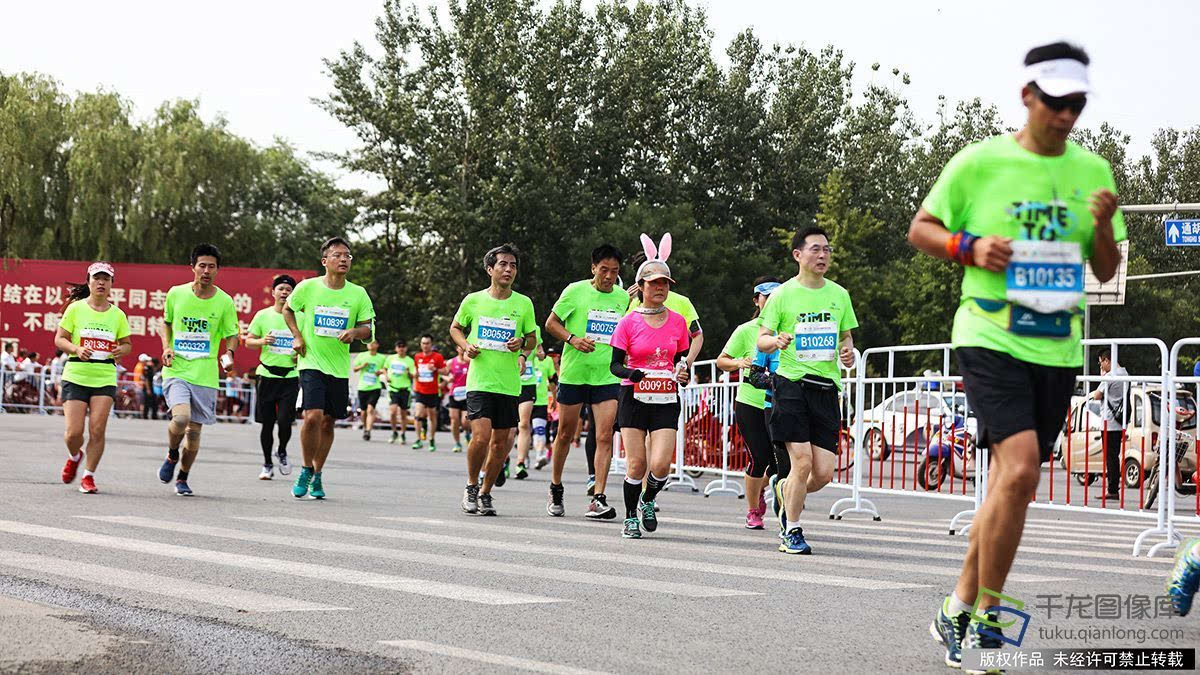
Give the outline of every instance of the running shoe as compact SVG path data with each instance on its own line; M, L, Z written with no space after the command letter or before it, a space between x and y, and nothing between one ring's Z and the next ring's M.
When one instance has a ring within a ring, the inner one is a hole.
M961 650L974 649L1000 649L1003 645L1003 641L995 635L1002 634L1002 630L997 626L988 628L990 634L980 633L981 624L975 621L971 621L968 626L961 645ZM1004 672L998 668L984 670L964 669L964 672L974 675L985 675ZM994 624L998 621L998 613L987 613L988 620Z
M775 475L771 479L771 487L774 497L773 510L777 518L779 525L779 531L781 539L786 535L786 512L783 495L783 489L787 479L776 479Z
M1170 598L1175 611L1181 616L1186 616L1190 611L1194 597L1200 585L1200 557L1194 550L1200 543L1200 538L1194 538L1181 544L1175 559L1175 565L1166 586L1166 593Z
M517 466L517 470L514 477L518 480L523 480L528 477L528 472L524 463L519 463Z
M478 503L479 489L478 485L467 485L465 489L461 507L463 511L468 514L474 514L478 513Z
M399 439L399 433L394 431L390 437L389 444L396 444Z
M186 481L178 480L175 484L175 493L179 496L192 496L193 492L188 485Z
M606 503L606 496L602 493L597 493L593 498L586 513L584 514L586 518L596 520L609 520L616 518L616 509Z
M80 452L80 460L75 460L68 457L62 471L61 477L64 484L69 484L73 482L77 474L79 466L83 458L83 454Z
M371 439L371 432L368 430L364 430L363 433L363 440L366 441L370 441Z
M429 445L429 452L432 452L431 453L436 451L436 445L434 441L435 440L430 440Z
M323 488L322 477L322 472L315 472L312 476L309 492L309 498L316 500L325 500L326 494Z
M622 538L636 539L641 538L642 534L639 528L639 522L637 518L625 518L622 534Z
M756 510L747 511L745 527L748 529L757 530L764 529L763 515Z
M294 482L292 490L292 493L295 498L303 498L308 494L310 485L313 478L313 471L311 467L303 467Z
M586 494L589 496L594 496L594 492L596 483L595 476L593 475L589 475L586 486Z
M548 464L550 460L549 456L542 456L536 463L534 468L540 471Z
M455 443L452 450L453 453L461 453L463 450L461 443Z
M945 647L944 663L951 668L961 668L961 658L962 642L970 620L970 612L961 612L953 616L946 613L950 597L946 597L939 608L929 628L931 635Z
M288 461L286 452L282 451L275 453L279 463L279 471L280 475L289 475L291 471L291 467Z
M160 468L158 473L158 477L161 482L165 484L171 482L175 475L175 468L177 464L177 460L173 460L166 458Z
M412 450L420 450L424 448L423 440L418 439L412 446Z
M549 487L549 497L547 505L547 511L548 515L556 517L562 517L565 513L565 509L563 504L564 490L563 485L551 483Z
M488 493L480 493L478 496L478 515L483 516L496 516L497 513L493 505L492 496Z
M264 465L258 477L259 480L272 480L274 473L274 469L272 465Z
M88 494L94 494L98 493L98 489L95 484L93 476L85 475L81 480L79 488L78 488L81 493Z
M655 514L655 505L653 501L647 502L641 501L640 505L641 519L642 525L647 532L654 532L657 528L657 518Z
M400 437L400 443L403 444L407 444L407 436L405 432L401 432Z
M761 520L762 517L765 516L767 506L765 498L765 491L760 491L759 496L759 501L756 509Z
M494 483L495 487L502 487L506 482L509 475L509 461L507 458L502 469L497 476Z
M795 527L785 533L784 538L779 547L778 551L790 554L808 555L812 553L812 549L804 539L802 527Z

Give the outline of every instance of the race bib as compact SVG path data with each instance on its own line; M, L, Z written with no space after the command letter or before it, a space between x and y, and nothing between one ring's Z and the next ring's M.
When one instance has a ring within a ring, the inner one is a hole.
M392 376L397 377L402 377L406 374L407 370L406 364L402 363L393 363L390 367L390 372Z
M677 402L677 384L674 378L674 372L667 370L648 370L645 377L640 381L633 384L635 400L648 404L670 404Z
M1044 313L1059 312L1077 308L1084 295L1084 274L1080 245L1076 242L1012 241L1013 254L1006 271L1006 297L1010 302Z
M81 329L79 333L80 347L92 350L91 360L102 361L112 358L112 352L116 349L115 335L113 331L101 329Z
M510 318L500 318L480 317L476 328L477 346L481 349L496 351L509 351L506 344L510 340L516 336L516 325L514 320Z
M373 386L379 382L379 377L377 373L364 371L360 378L360 384L364 386Z
M274 337L274 343L267 346L267 352L271 354L287 356L291 356L294 354L293 345L293 337L289 330L271 330L268 334Z
M173 335L173 350L176 356L191 360L210 357L210 335L206 332L180 332Z
M528 381L535 380L535 375L534 370L532 364L527 363L522 373L521 378L523 382Z
M349 309L344 307L322 306L318 305L313 308L314 334L318 336L336 338L343 331L349 329Z
M434 381L434 369L432 365L428 364L422 364L418 366L418 382L425 383L429 383Z
M823 362L834 361L836 357L838 338L837 323L830 321L797 323L795 327L794 343L797 360L801 362Z
M458 387L454 387L452 391L452 396L454 400L459 401L465 401L467 397L467 386L460 386Z
M610 344L611 340L621 316L617 312L609 310L592 310L588 312L585 337L598 344Z

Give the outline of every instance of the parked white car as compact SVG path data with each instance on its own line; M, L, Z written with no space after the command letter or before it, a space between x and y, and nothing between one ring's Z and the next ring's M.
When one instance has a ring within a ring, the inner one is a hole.
M888 457L893 451L918 455L925 451L931 438L940 430L944 422L952 421L955 416L966 417L967 433L976 438L977 422L969 410L965 394L960 390L919 388L897 392L864 412L863 421L864 451L870 459L877 460ZM855 428L852 421L850 428L852 432Z

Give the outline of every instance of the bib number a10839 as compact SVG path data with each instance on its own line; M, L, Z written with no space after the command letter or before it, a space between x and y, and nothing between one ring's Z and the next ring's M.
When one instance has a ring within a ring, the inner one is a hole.
M338 337L341 332L349 328L349 308L344 307L324 306L317 305L313 310L314 334L323 337Z
M796 323L795 328L794 343L797 360L803 362L821 362L834 361L836 357L838 341L837 323L830 321L818 321L820 322Z

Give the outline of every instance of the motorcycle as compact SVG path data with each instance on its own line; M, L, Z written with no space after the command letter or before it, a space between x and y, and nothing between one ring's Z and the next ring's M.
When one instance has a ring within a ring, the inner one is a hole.
M947 477L951 477L951 485L955 477L975 481L975 439L967 431L965 418L957 415L952 419L945 420L940 429L934 432L927 447L922 453L918 461L917 482L922 488L928 491L938 490Z

